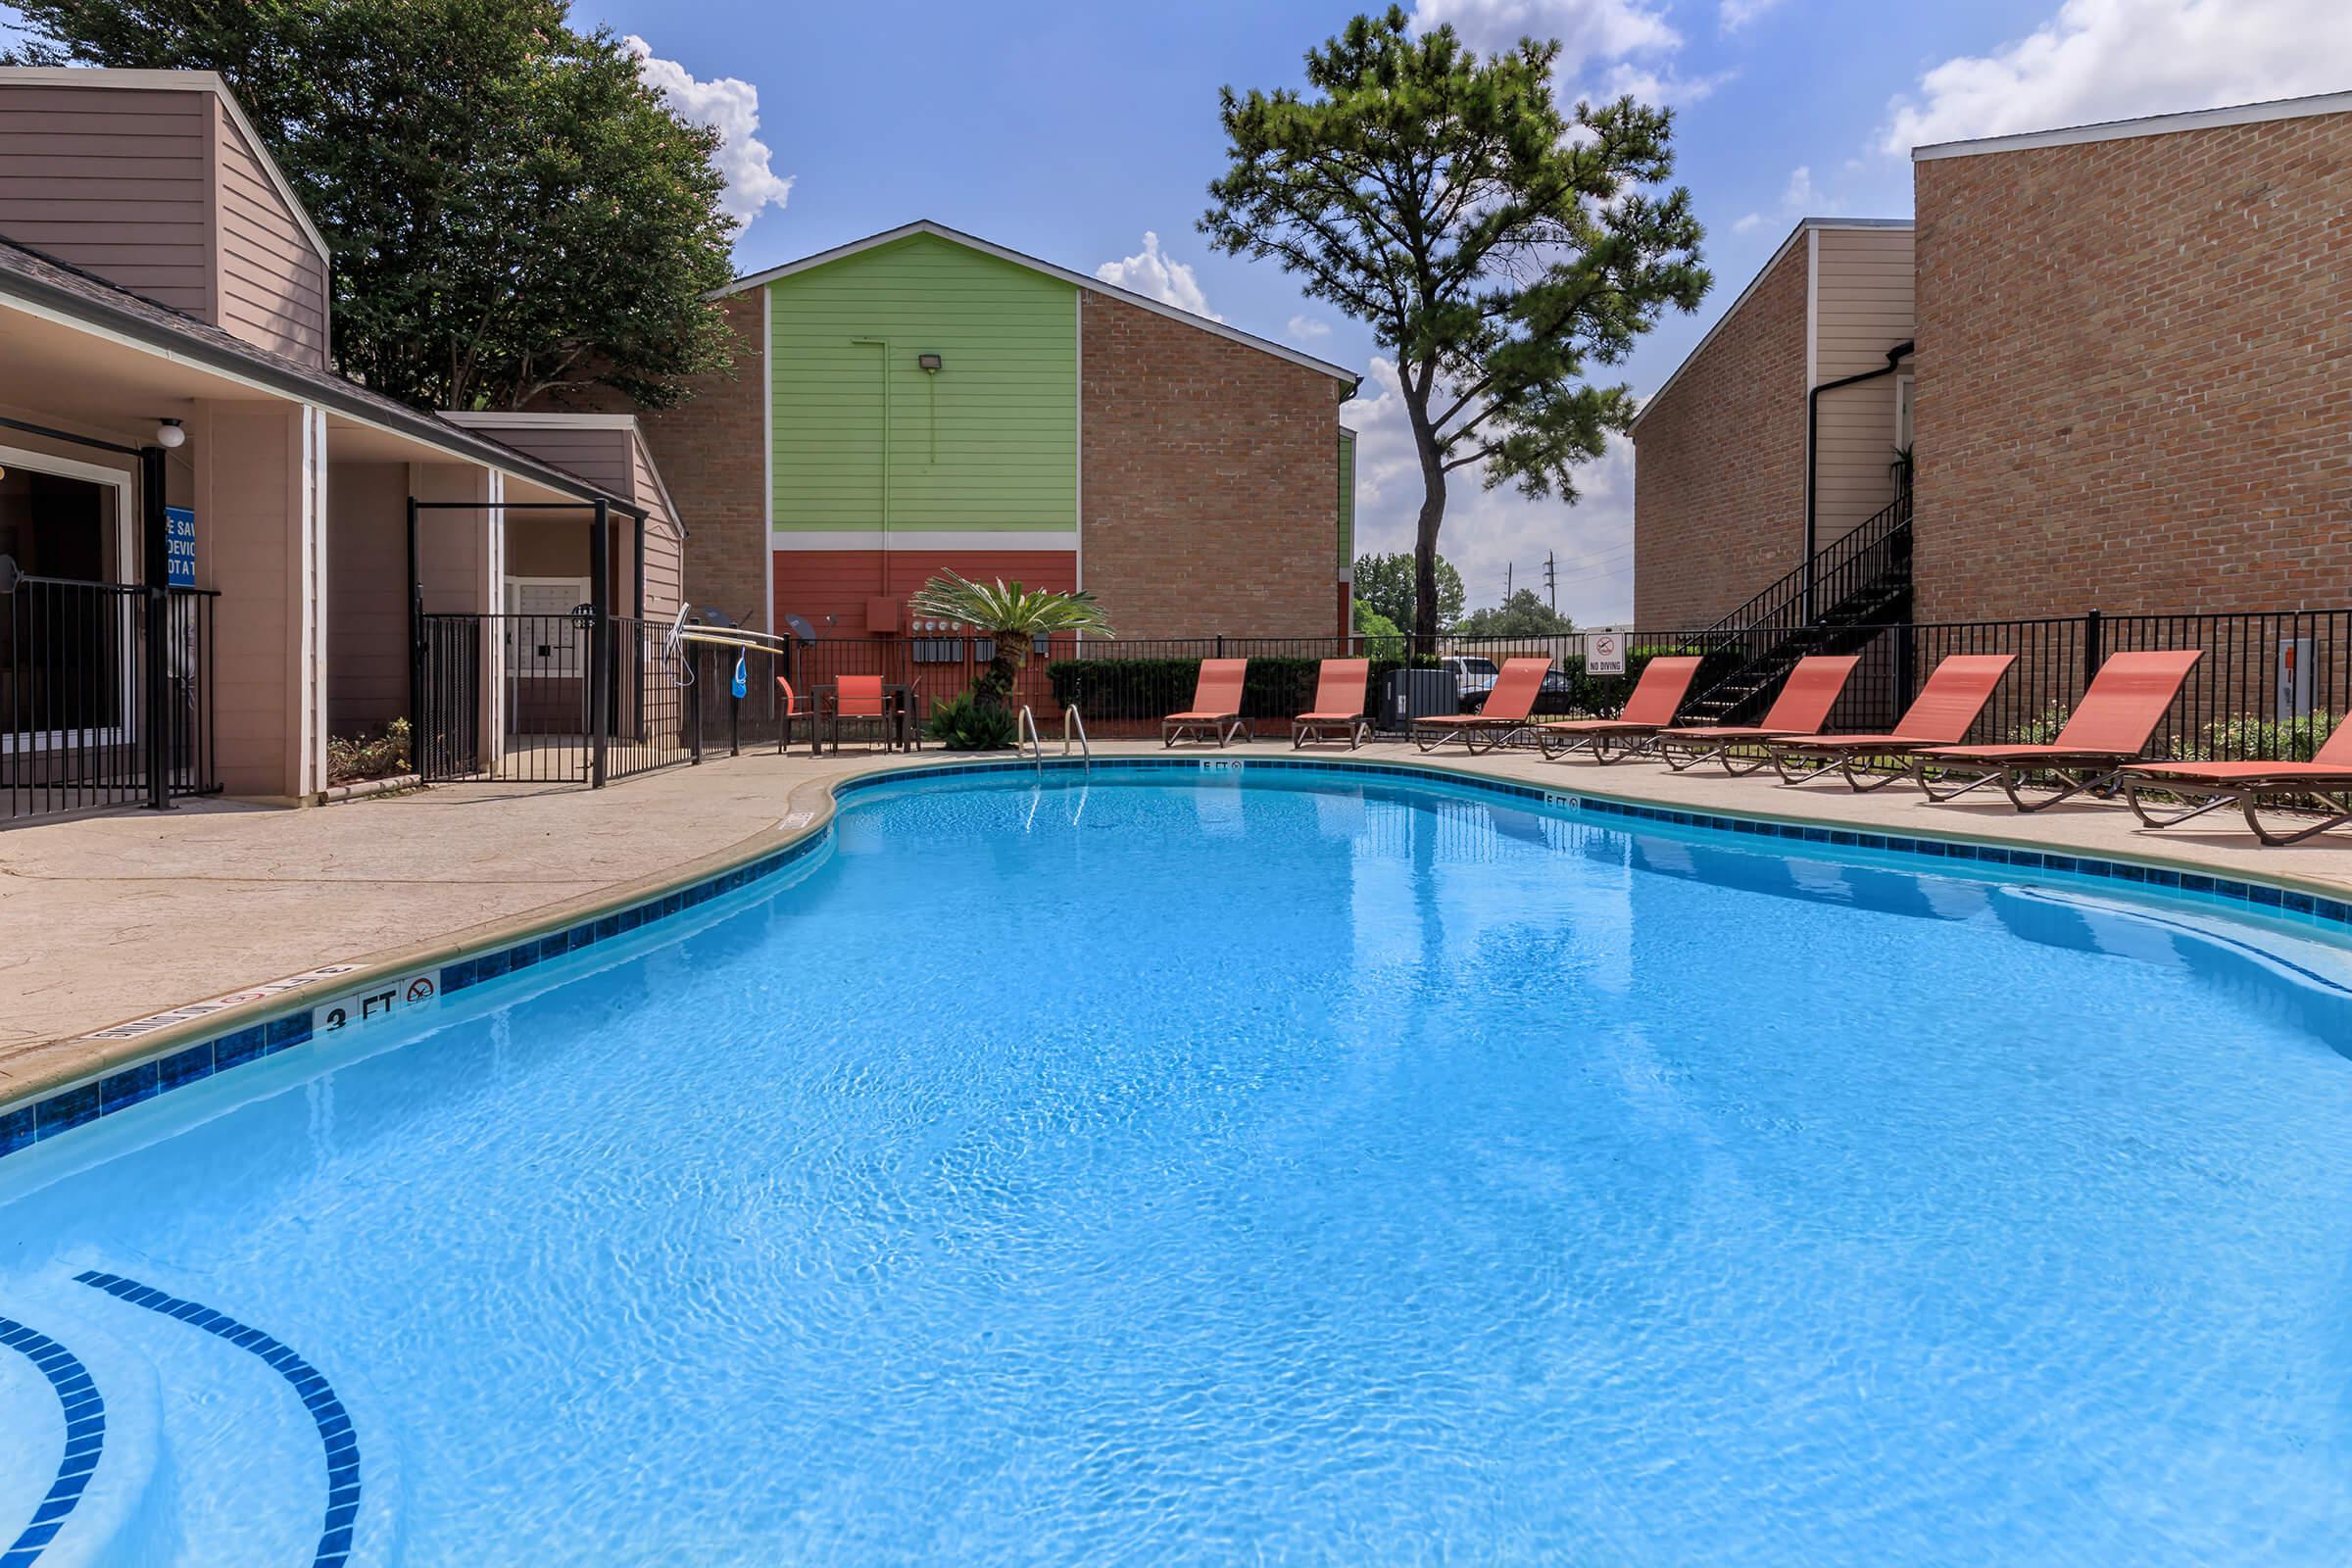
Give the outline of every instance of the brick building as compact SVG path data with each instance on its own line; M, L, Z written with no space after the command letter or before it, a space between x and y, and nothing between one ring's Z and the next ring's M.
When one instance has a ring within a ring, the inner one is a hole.
M1914 151L1915 223L1882 226L1882 246L1903 234L1909 267L1865 282L1841 281L1831 264L1839 223L1808 220L1646 407L1637 426L1637 616L1647 625L1709 623L1805 560L1807 396L1881 360L1892 373L1823 394L1812 488L1820 547L1827 548L1888 482L1884 462L1916 431L1911 612L1923 622L2069 614L2290 609L2342 604L2352 569L2352 93L1924 147ZM1881 445L1874 493L1860 431L1842 448L1831 428L1851 408ZM1808 317L1814 357L1796 363Z
M643 417L668 489L695 524L688 595L763 628L797 615L823 637L904 636L907 596L940 570L1096 592L1121 635L1331 635L1348 625L1347 449L1338 414L1359 379L1348 369L930 222L917 222L740 279L722 298L738 338L733 369L706 381L683 408Z

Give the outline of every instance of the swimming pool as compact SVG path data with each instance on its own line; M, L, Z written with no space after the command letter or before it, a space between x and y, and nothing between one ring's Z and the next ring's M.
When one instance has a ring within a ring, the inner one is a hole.
M2338 1561L2352 1522L2346 1256L2352 1152L2352 960L2318 934L2077 878L1613 818L1447 786L1344 773L1224 769L892 781L848 797L822 853L674 918L488 980L387 1024L275 1054L0 1159L0 1554L23 1520L64 1521L38 1561L611 1563L1580 1560L1757 1563Z

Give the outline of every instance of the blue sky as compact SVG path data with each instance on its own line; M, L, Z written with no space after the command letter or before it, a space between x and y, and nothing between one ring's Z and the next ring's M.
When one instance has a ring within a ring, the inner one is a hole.
M1420 486L1367 331L1300 293L1278 268L1211 255L1194 227L1223 148L1215 118L1217 87L1296 84L1302 51L1338 28L1354 7L1285 0L1217 0L1182 7L890 0L844 8L710 0L695 4L575 0L575 14L642 38L682 104L729 128L739 176L768 195L738 244L747 271L926 216L1084 271L1114 264L1115 279L1373 374L1343 417L1364 429L1359 510L1366 548L1407 549ZM1485 48L1533 32L1563 38L1562 94L1634 92L1676 108L1680 172L1706 225L1716 288L1696 316L1670 318L1619 373L1643 395L1662 381L1803 215L1909 216L1909 144L2352 87L2352 5L2342 0L1972 0L1951 4L1890 4L1886 0L1418 0L1422 24L1449 23ZM1549 549L1559 554L1560 607L1590 624L1625 616L1631 605L1632 462L1623 449L1589 471L1580 504L1531 503L1455 478L1442 547L1464 569L1473 605L1500 598L1508 566L1529 585ZM745 157L754 133L767 158Z
M1286 0L1202 0L1188 6L1109 6L1066 0L876 0L842 8L757 0L573 0L575 17L644 40L648 74L684 112L721 126L736 206L751 216L736 258L746 272L926 216L1083 271L1113 266L1116 280L1368 372L1364 393L1342 416L1362 430L1361 535L1367 548L1407 549L1420 487L1368 332L1299 293L1276 267L1212 256L1193 226L1221 159L1217 87L1296 84L1302 52L1340 27L1355 7ZM1803 215L1909 216L1909 144L2352 87L2352 0L1415 0L1420 24L1449 23L1486 49L1533 32L1565 40L1559 85L1564 98L1628 90L1677 110L1678 178L1693 191L1717 286L1695 316L1670 318L1618 374L1643 395L1655 389ZM1631 606L1632 460L1622 447L1587 472L1580 504L1531 503L1456 474L1442 548L1464 569L1473 605L1499 599L1508 565L1528 584L1549 549L1559 553L1562 609L1592 624L1623 616Z

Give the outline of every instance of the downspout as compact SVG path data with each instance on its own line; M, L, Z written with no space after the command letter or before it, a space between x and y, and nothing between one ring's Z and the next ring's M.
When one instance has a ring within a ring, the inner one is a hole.
M1915 340L1905 340L1887 351L1886 366L1815 386L1809 391L1806 419L1804 550L1801 606L1803 623L1810 625L1814 619L1814 580L1813 565L1817 553L1817 482L1818 416L1820 398L1824 393L1891 375L1898 369L1900 361L1914 353Z
M852 338L852 346L872 346L878 348L878 385L881 426L880 440L879 512L879 593L886 598L890 592L889 552L891 450L890 354L887 340L879 338Z

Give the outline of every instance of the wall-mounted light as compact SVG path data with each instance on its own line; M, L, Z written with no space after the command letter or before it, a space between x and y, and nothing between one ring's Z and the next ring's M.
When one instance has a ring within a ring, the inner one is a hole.
M928 373L936 373L943 368L943 357L936 353L918 354L917 360L918 368Z
M186 439L186 433L179 418L166 418L159 420L154 433L155 444L167 450L176 449L183 445Z

